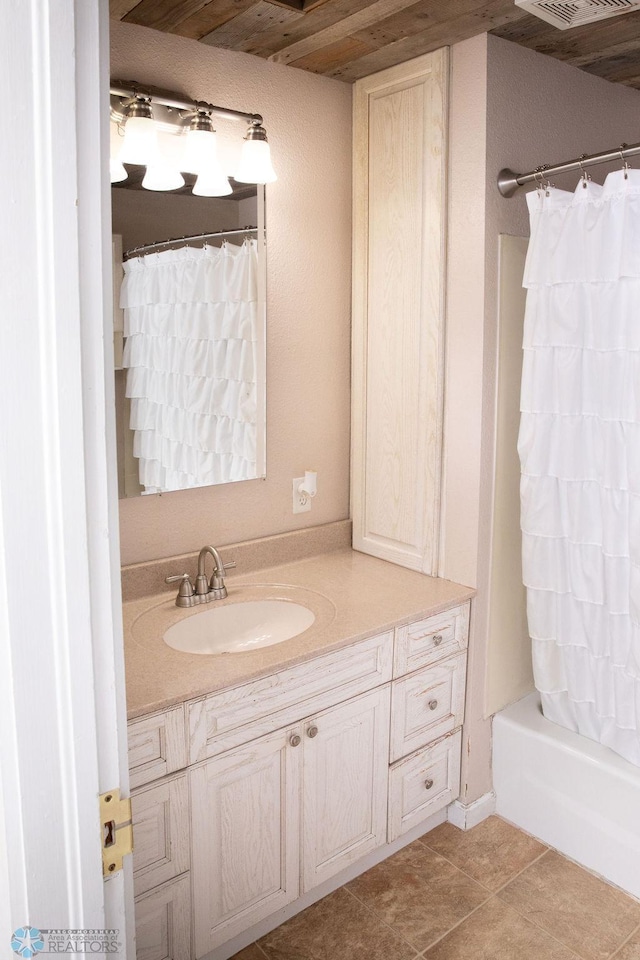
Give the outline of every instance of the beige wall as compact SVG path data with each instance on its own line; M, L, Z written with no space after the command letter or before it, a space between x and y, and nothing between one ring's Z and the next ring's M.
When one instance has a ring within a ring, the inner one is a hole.
M500 238L496 420L496 429L489 606L488 643L485 714L490 715L534 689L531 652L526 613L526 594L522 578L519 487L520 465L517 449L522 365L522 343L526 295L522 285L528 240L503 234Z
M134 79L239 110L263 112L279 180L267 186L266 209L268 244L267 307L267 479L127 500L120 503L122 563L128 563L196 550L205 542L224 543L272 534L348 517L349 493L351 193L351 87L340 82L133 25L112 21L112 76ZM291 480L307 469L318 470L318 494L309 513L293 516Z
M476 587L479 581L480 469L482 426L483 342L485 270L486 112L487 43L484 35L454 45L451 50L449 161L448 255L446 334L442 528L441 532L440 575ZM481 591L473 606L462 764L462 800L468 802L491 790L491 725L483 720L486 635L483 624L486 619L487 597Z

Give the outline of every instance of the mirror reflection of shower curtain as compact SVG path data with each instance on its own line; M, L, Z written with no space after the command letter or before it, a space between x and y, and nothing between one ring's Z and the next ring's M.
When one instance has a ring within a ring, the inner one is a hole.
M604 186L580 181L574 194L554 189L528 194L532 233L523 283L527 292L519 449L521 464L521 522L523 538L523 569L535 678L546 717L605 745L640 766L640 171L609 173Z
M123 365L127 368L126 394L131 400L130 428L134 431L134 454L139 460L139 478L146 494L254 478L256 474L256 389L257 241L245 240L241 247L225 242L221 247L183 248L144 255L126 261L120 302L125 314L125 345Z

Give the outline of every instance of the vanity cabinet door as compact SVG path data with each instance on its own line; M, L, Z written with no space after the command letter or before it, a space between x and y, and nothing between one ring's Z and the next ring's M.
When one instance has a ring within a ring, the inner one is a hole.
M389 727L390 711L390 686L384 686L303 722L304 755L303 764L303 839L302 871L303 893L311 889L386 842Z
M195 957L199 958L297 898L299 894L299 818L302 753L302 730L299 726L274 733L207 761L190 771L192 810L192 866Z

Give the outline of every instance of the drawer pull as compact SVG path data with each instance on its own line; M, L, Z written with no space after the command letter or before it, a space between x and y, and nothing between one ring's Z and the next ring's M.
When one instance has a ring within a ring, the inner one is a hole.
M434 784L434 780L430 778L425 781L425 788L426 790L430 790L433 786Z
M432 711L436 710L438 706L438 701L435 699L433 699L429 701L428 705L430 710Z
M289 742L292 747L298 747L301 742L301 738L298 734L294 734L289 738Z
M318 733L318 727L314 725L311 725L307 730L307 736L310 738L315 738Z
M433 638L434 647L435 646L439 646L442 642L444 637L440 634L436 634Z

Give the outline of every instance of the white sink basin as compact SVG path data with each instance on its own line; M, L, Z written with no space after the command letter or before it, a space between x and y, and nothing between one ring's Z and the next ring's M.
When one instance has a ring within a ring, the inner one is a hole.
M164 642L173 649L191 654L213 654L249 651L279 643L298 635L310 627L315 619L314 613L303 605L282 599L266 599L233 603L218 607L213 606L180 621L169 628L164 635Z

